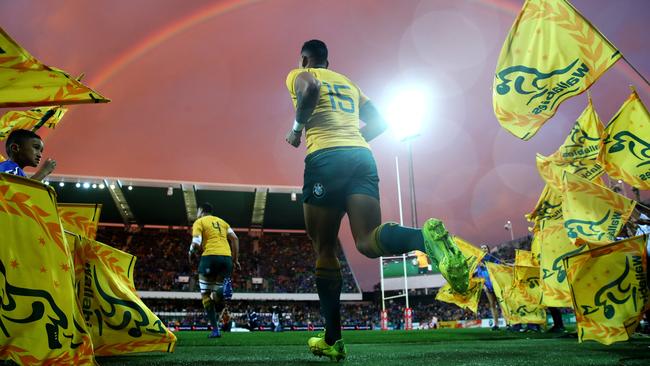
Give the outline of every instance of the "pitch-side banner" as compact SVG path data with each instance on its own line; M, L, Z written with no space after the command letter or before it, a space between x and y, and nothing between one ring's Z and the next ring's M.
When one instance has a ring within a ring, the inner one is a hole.
M592 340L605 344L628 340L630 335L634 332L644 312L648 307L650 298L647 277L647 253L646 244L647 236L638 236L567 257L565 263L573 297L576 314L579 341Z
M609 176L615 179L620 179L633 186L643 190L650 190L650 114L635 91L633 92L624 103L617 113L609 123L605 131L599 159L604 165Z
M77 81L61 70L42 64L12 39L4 30L0 27L0 108L32 106L44 106L87 103L106 103L110 100Z
M101 204L85 204L63 203L58 203L57 206L64 230L66 230L90 239L95 239L102 206Z
M82 306L83 318L90 331L96 356L103 356L153 351L173 352L176 338L162 322L140 299L133 285L133 272L136 258L129 254L96 241L81 237L71 233L66 233L69 240L74 242L74 266L77 295Z
M498 60L493 89L493 106L495 114L501 126L520 139L527 140L534 136L541 126L554 115L557 109L562 102L586 90L610 67L621 57L620 52L610 43L579 13L566 0L527 0L511 29L504 43Z
M74 290L72 257L58 217L53 189L32 180L0 173L0 231L1 235L0 272L0 359L9 359L21 365L93 365L93 346Z

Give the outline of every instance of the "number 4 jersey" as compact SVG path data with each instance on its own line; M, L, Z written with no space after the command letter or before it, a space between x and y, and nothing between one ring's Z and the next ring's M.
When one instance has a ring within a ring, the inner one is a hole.
M199 218L194 222L192 230L192 236L197 236L201 235L202 239L202 245L204 249L202 256L211 255L231 256L231 249L227 237L229 230L231 230L229 224L220 218L210 215Z
M336 72L322 68L301 68L292 70L287 77L286 83L295 108L297 103L297 99L294 85L296 77L303 72L308 72L321 82L320 95L317 105L307 124L306 140L307 148L307 154L326 148L345 146L370 147L360 133L359 122L359 106L368 100L359 88L345 76Z

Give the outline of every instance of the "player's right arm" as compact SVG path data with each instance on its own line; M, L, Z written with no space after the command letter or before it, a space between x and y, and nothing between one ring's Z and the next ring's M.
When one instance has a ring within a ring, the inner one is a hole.
M305 71L297 75L293 83L293 91L296 97L296 113L293 127L287 134L286 141L294 147L300 146L300 139L305 125L308 121L317 105L320 95L321 82L310 73Z
M366 125L360 129L360 131L365 140L368 142L381 134L387 129L388 125L385 119L384 119L371 101L362 95L360 102L359 117Z
M200 248L202 243L202 235L201 226L199 220L196 220L193 225L192 230L192 240L190 244L189 253L188 252L190 264L193 256Z

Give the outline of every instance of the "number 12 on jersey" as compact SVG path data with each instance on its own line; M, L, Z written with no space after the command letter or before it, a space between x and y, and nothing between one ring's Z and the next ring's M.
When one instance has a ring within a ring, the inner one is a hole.
M344 112L351 113L355 113L355 105L354 101L352 97L341 93L341 90L350 89L350 87L346 85L336 84L330 84L326 82L322 82L328 89L328 93L333 111L339 109Z

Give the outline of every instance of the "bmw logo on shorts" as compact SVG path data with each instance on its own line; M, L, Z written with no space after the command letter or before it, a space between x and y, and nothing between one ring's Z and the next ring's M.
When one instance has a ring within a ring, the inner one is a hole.
M320 183L316 183L313 187L313 193L315 197L319 198L323 196L325 192L323 185Z

